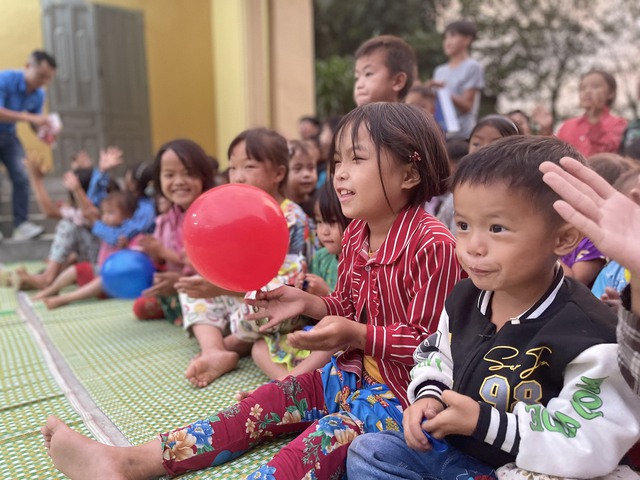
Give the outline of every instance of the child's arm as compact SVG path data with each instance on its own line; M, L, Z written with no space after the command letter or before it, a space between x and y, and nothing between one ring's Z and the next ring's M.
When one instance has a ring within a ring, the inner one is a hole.
M600 344L585 350L568 365L565 371L564 386L559 395L549 401L547 405L527 405L521 402L515 405L512 413L500 412L486 403L480 403L479 420L473 436L507 452L516 455L516 465L520 468L541 473L574 478L590 478L606 474L613 470L627 450L636 442L640 433L640 397L636 396L626 384L617 366L617 344ZM495 435L499 431L505 431L506 435Z
M407 408L403 414L403 425L405 433L405 439L410 448L421 451L429 450L429 443L422 432L423 427L432 433L432 421L445 407L443 393L451 388L453 383L453 365L449 337L449 318L447 313L444 309L440 318L437 332L431 335L416 348L413 357L416 363L411 372L411 382L407 391L411 406ZM433 432L439 439L443 436ZM428 425L423 425L425 420L429 420Z
M471 112L476 101L476 96L480 95L481 89L485 86L484 77L484 70L481 64L474 62L466 64L468 69L465 75L465 79L458 91L462 90L462 94L455 94L453 91L451 97L454 105L459 112L466 113Z
M210 282L198 275L193 275L195 276L182 277L176 282L175 287L179 293L183 293L192 298L211 298L222 295L235 296L242 296L245 294L224 289Z
M292 347L300 349L334 351L344 350L349 347L361 350L365 349L367 331L365 324L353 321L344 317L334 316L325 316L314 328L308 331L301 330L290 333L287 338L287 341Z
M176 252L162 243L160 239L152 235L143 235L138 242L139 247L156 263L160 263L167 262L177 264L184 264L185 260L184 256L178 252Z
M61 216L60 209L56 207L52 201L50 196L45 187L42 179L44 175L38 160L34 158L32 154L30 154L25 157L24 162L29 178L31 187L34 193L36 201L43 214L49 218L53 218L57 219L62 218Z
M298 315L305 315L314 319L320 319L327 315L327 308L322 298L308 293L294 287L285 285L270 291L257 291L255 299L244 299L247 304L258 308L258 311L250 314L245 317L248 320L260 320L266 318L270 319L268 323L260 327L260 332L265 332L287 319L292 318Z
M474 105L475 101L476 95L479 95L480 90L477 88L471 88L466 90L460 95L451 94L451 98L454 105L459 111L463 113L467 113L471 111Z
M151 231L155 222L155 208L151 199L142 198L138 202L138 204L133 216L127 220L119 227L110 227L100 221L96 221L92 228L92 233L111 245L116 245L120 237L125 237L130 239L139 234Z
M122 151L117 147L109 147L105 150L101 150L98 168L93 170L89 186L87 190L87 196L94 205L98 207L103 199L107 196L109 183L109 171L122 163Z
M153 285L142 292L142 296L148 297L153 296L168 296L176 293L175 285L180 278L180 274L176 272L158 272L154 274Z

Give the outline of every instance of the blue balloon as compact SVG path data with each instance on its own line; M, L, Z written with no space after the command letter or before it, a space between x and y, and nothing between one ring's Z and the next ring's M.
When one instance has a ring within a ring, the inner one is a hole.
M112 254L107 258L103 264L100 272L102 279L103 288L109 296L119 298L134 299L139 297L144 290L150 287L153 283L153 278L155 270L153 263L147 255L141 252L127 249L123 249Z

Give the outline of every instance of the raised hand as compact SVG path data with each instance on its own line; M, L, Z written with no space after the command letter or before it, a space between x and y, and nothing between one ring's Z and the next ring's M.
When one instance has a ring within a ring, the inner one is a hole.
M634 189L631 193L632 200L617 191L595 172L576 160L566 157L560 160L561 167L550 162L544 162L539 168L544 174L543 179L563 200L555 202L554 207L561 217L572 224L588 237L600 251L627 268L635 275L640 275L640 213L640 191Z
M99 167L100 171L105 172L121 164L123 160L122 155L122 150L118 147L111 146L106 149L101 150L100 153Z
M79 180L76 174L71 171L67 171L63 176L63 183L66 189L70 192L73 192L82 187L81 186Z

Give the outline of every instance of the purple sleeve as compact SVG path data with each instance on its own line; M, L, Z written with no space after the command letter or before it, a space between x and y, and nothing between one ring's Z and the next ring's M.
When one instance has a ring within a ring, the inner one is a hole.
M600 259L605 259L605 257L586 236L579 244L574 251L562 257L561 261L571 268L575 263Z

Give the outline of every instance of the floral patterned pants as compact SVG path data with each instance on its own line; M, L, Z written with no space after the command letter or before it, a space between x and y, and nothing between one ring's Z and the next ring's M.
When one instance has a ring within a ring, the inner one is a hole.
M401 430L402 418L400 403L386 385L359 380L355 374L338 370L333 359L324 369L266 384L256 390L241 402L205 419L160 435L163 451L163 465L170 476L221 464L237 457L261 442L282 434L303 432L279 451L272 460L247 477L251 479L336 479L344 477L346 456L350 442L358 435L368 432L386 430Z

